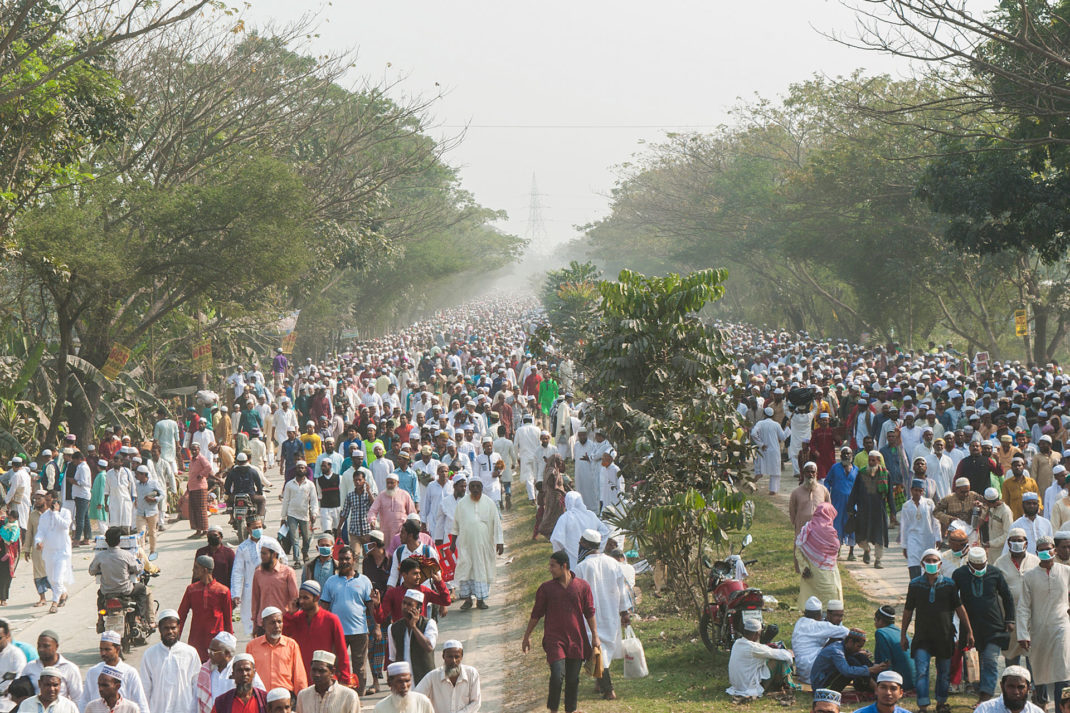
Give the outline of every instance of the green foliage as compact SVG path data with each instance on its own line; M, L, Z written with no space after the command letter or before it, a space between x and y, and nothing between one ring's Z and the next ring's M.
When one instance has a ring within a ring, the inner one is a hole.
M721 348L722 335L704 323L697 313L724 294L725 270L703 270L683 276L647 277L624 269L617 280L599 283L601 302L580 361L587 378L582 389L594 399L594 419L618 447L618 461L629 483L628 504L615 518L615 525L647 545L649 555L669 563L677 575L671 584L676 595L699 610L705 575L702 559L709 549L724 541L728 530L738 530L746 524L746 498L735 486L741 479L746 452L738 416L720 388L730 361Z
M601 272L591 261L582 263L573 260L566 267L548 272L541 290L540 299L549 316L550 324L566 352L581 348L590 322L595 318L594 309L600 297L598 288Z

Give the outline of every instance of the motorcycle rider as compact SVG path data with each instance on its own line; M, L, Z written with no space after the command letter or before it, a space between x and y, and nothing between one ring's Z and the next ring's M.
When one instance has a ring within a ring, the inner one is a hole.
M121 528L113 525L105 531L105 540L108 548L95 554L88 571L91 576L100 576L100 586L98 593L98 610L102 607L108 597L130 597L137 603L138 615L142 622L151 622L147 586L137 580L140 567L134 555L119 547L121 540Z
M265 499L263 495L263 482L260 472L248 463L249 459L247 453L241 452L236 456L236 463L230 470L225 478L223 487L228 509L233 505L233 495L240 493L245 493L251 496L252 500L256 505L257 513L263 517L265 510Z

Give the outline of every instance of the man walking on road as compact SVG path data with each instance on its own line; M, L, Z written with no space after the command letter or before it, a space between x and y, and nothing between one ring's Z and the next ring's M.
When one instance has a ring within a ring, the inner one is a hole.
M565 713L576 712L580 671L584 661L592 655L591 641L595 642L594 648L599 648L593 596L590 586L570 572L568 554L559 551L551 554L549 568L552 579L540 585L522 643L522 650L525 654L531 649L530 637L540 619L545 618L542 644L551 671L547 707L551 711L559 711L563 683L565 696L564 707ZM590 641L584 626L585 621L591 633Z

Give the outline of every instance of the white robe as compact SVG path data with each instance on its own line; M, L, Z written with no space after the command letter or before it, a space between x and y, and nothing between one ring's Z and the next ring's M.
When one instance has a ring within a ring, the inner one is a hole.
M129 470L125 468L118 468L106 471L105 493L107 505L109 526L134 527L134 511L133 498L135 490L135 481Z
M951 493L956 466L946 452L938 457L934 452L929 452L925 457L927 469L926 474L928 479L932 480L936 486L936 498L937 502Z
M247 538L236 548L232 571L231 580L229 584L232 598L241 598L240 609L241 626L247 637L251 637L253 630L253 613L251 608L253 576L261 563L260 552L260 540L254 541Z
M452 490L442 497L434 517L433 527L431 527L433 539L441 539L445 541L454 530L454 522L457 505L464 497L459 499L454 496Z
M1037 652L1038 656L1030 656L1034 686L1070 680L1070 619L1067 614L1070 591L1070 567L1054 565L1049 569L1037 566L1026 573L1023 578L1022 594L1016 604L1017 640L1030 642L1030 652Z
M911 497L905 502L899 516L900 530L900 543L907 553L907 566L920 566L922 553L926 550L937 546L942 539L940 525L933 514L935 505L931 499L923 496L916 505Z
M576 442L573 447L573 452L575 460L575 490L579 492L583 499L584 503L588 509L598 509L598 477L600 465L594 454L596 444L590 438L585 443Z
M759 697L765 694L761 681L770 677L771 673L766 662L772 660L791 662L793 658L792 651L785 649L777 649L740 637L735 641L731 650L728 669L730 686L725 692L734 696Z
M788 434L780 425L771 418L766 418L754 425L750 434L752 440L758 449L754 459L754 471L757 476L767 475L780 477L781 473L781 444Z
M14 470L9 490L10 496L8 503L14 505L16 510L20 528L24 531L27 527L29 512L32 506L31 497L31 481L29 471L25 466Z
M790 443L788 453L795 474L799 474L799 467L797 455L801 450L803 442L809 440L811 436L813 417L812 411L807 413L797 412L791 416L789 423Z
M74 582L73 576L70 531L73 519L70 513L64 510L46 510L40 517L34 545L42 544L42 557L46 565L47 576L52 587L54 600L58 601L60 595L65 593L65 586Z
M1036 553L1036 543L1038 538L1042 536L1052 536L1054 532L1050 521L1038 514L1033 521L1024 515L1016 520L1011 525L1011 529L1017 528L1021 528L1025 531L1027 540L1027 552L1034 554ZM1005 541L1003 551L1005 555L1008 551L1008 547Z
M504 545L503 532L498 508L489 497L483 496L477 501L472 500L471 496L465 496L457 505L453 527L451 533L456 535L457 562L454 577L455 582L471 581L492 583L495 577L496 545Z
M1039 559L1034 555L1026 552L1019 568L1015 566L1010 554L1004 554L995 560L994 566L1002 572L1010 590L1015 603L1021 600L1024 574L1039 565ZM1010 646L1003 651L1006 658L1014 658L1023 653L1017 641L1016 635L1012 635Z
M601 466L599 473L599 489L600 513L606 509L615 507L619 504L624 488L624 481L621 475L619 466L614 462L607 466Z
M605 524L592 512L588 510L582 497L575 490L565 494L565 510L560 516L550 537L550 543L553 551L564 550L568 555L571 570L577 566L579 541L582 532L587 529L596 529L602 536L602 543L599 549L603 549L611 529Z
M621 629L620 613L629 610L632 604L630 599L628 583L622 569L617 561L607 555L597 552L593 552L585 557L574 569L575 576L588 583L591 589L595 606L595 615L598 631L598 637L601 644L604 668L608 668L620 649Z
M131 701L137 705L141 713L151 713L149 705L138 670L121 659L115 667L123 674L121 689L122 697ZM104 662L100 662L87 669L80 707L82 711L93 700L100 697L97 682L100 673L104 666Z
M809 683L811 668L816 657L829 638L844 638L850 632L847 627L836 625L830 622L802 617L795 624L791 638L792 650L795 656L795 678L805 683Z

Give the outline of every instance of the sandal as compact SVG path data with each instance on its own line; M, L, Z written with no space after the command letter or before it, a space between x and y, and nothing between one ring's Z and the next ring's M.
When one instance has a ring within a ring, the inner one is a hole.
M57 613L58 609L57 605L54 601L50 606L49 613L52 614Z
M68 596L67 594L62 594L59 603L60 608L64 606L67 600Z

